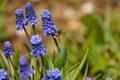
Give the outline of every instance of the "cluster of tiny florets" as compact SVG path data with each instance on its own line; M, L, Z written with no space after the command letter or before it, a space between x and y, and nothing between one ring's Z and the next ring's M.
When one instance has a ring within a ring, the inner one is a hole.
M25 57L23 55L21 58L20 56L19 62L20 66L19 70L20 76L19 74L20 79L23 79L28 80L29 79L29 75L34 73L34 71L32 67L31 68L27 61Z
M55 68L57 69L51 70L49 70L47 71L45 77L41 80L61 80L61 74L59 70L60 69Z
M85 80L94 80L90 77L86 77ZM104 80L112 80L112 78L108 77Z
M39 23L38 18L36 15L36 14L33 8L31 3L29 2L28 1L25 5L25 9L26 17L27 21L31 23L32 24Z
M112 78L108 77L107 76L106 80L112 80Z
M28 24L29 21L32 25L33 24L40 22L38 21L38 17L37 17L35 12L33 8L31 3L29 2L27 2L25 6L26 19L24 18L23 11L21 8L15 10L16 18L16 26L17 30L21 30L25 27L24 26Z
M25 25L27 25L27 23L28 23L26 19L24 19L23 12L23 10L19 8L20 9L16 9L15 11L16 17L16 29L18 30L22 30Z
M10 80L8 76L6 71L4 69L0 69L0 80Z
M85 80L92 80L92 78L88 77L87 76Z
M53 21L51 17L50 11L46 9L41 12L42 22L42 33L47 36L54 35L56 32L58 28L55 26Z
M9 56L13 54L14 53L11 47L11 43L8 41L7 40L4 44L4 48L3 55L7 56L8 55Z
M41 41L41 37L40 39L39 35L36 35L32 36L30 41L32 45L32 49L31 54L35 56L35 57L39 56L43 57L41 56L45 55L46 50L43 45Z

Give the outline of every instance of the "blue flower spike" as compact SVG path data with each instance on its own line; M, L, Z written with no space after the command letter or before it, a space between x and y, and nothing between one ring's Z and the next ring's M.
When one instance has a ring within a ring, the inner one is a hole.
M45 77L41 79L44 80L61 80L61 74L59 70L60 69L55 68L57 69L52 70L48 70L46 73Z
M35 72L32 67L31 68L27 61L25 57L23 56L19 58L19 65L20 63L19 74L20 72L19 78L22 79L29 80L29 76L30 74L34 74Z
M112 78L108 77L107 76L106 80L112 80Z
M10 41L6 41L4 44L4 48L3 55L5 56L9 56L14 54L13 50L12 50Z
M28 2L25 4L25 9L26 17L27 21L31 23L32 24L38 24L39 22L38 18L33 8L32 3Z
M35 56L35 57L40 56L41 56L41 57L45 55L46 50L43 45L41 41L43 40L38 36L40 35L35 35L33 36L32 36L30 41L32 45L32 49L31 54Z
M19 30L23 30L23 27L28 24L27 20L25 18L24 20L23 11L20 7L19 9L17 9L15 10L16 18L16 29Z
M0 69L0 80L10 80L8 76L6 71L4 69Z
M27 36L29 40L29 35L26 29L25 30L25 25L29 24L28 23L27 19L24 19L23 12L24 11L20 8L15 10L16 18L16 29L19 30L24 30L26 35L27 35Z
M47 36L49 37L50 36L55 34L58 29L54 24L53 20L52 20L50 11L46 9L41 12L42 22L42 33Z
M87 76L85 80L92 80L92 78L88 77Z

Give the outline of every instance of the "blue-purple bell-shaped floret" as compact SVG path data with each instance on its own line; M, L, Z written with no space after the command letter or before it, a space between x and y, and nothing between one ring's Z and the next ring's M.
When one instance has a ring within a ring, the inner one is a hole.
M41 79L44 80L61 80L61 73L57 67L56 69L52 70L48 70L46 73L45 77Z
M108 77L107 76L106 80L112 80L112 78Z
M38 18L33 8L32 3L28 2L25 4L25 9L26 17L27 21L31 23L32 24L38 24L39 22Z
M92 80L92 78L90 77L86 77L85 80Z
M55 26L53 21L51 17L51 14L49 10L46 9L41 12L42 22L42 33L47 36L50 36L55 34L58 28Z
M16 29L19 30L23 30L23 27L28 24L27 20L25 18L24 20L23 11L20 7L19 9L17 9L15 10L16 18Z
M40 56L41 56L41 57L45 55L46 50L43 45L41 41L43 40L38 36L40 35L35 35L33 36L32 36L30 41L32 46L31 54L35 56L35 57Z
M11 43L8 41L7 40L4 44L4 48L3 55L5 56L9 56L14 54L14 53L11 47Z
M23 56L19 58L19 66L20 64L19 73L20 73L19 78L22 79L29 80L29 75L34 73L35 71L33 69L28 63L25 57Z
M7 73L4 69L0 69L0 80L10 80L10 78L9 78Z

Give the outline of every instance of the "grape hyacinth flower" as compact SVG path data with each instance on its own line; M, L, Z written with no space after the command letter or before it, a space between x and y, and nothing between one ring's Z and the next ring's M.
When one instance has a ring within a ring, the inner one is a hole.
M55 26L53 21L51 17L51 14L49 10L46 9L41 12L42 22L42 33L47 36L54 35L56 32L58 28Z
M28 24L26 23L28 23L26 19L24 19L23 12L23 10L19 8L20 9L16 9L15 11L16 17L16 29L19 30L23 30L24 26Z
M87 76L85 80L92 80L92 78L88 77Z
M11 43L8 41L7 40L4 44L4 48L3 55L8 56L15 54L14 53L11 47Z
M107 76L106 80L112 80L112 78L108 77Z
M10 80L8 76L6 71L4 69L0 69L0 80Z
M20 75L19 74L20 79L30 80L29 79L29 74L33 74L35 72L32 67L31 68L27 61L25 57L23 56L21 57L20 57L19 61L20 67L19 71Z
M32 49L31 54L35 56L35 57L39 56L43 57L41 56L45 55L46 50L43 45L41 41L43 40L38 36L40 35L35 35L33 36L32 36L30 41L32 45Z
M39 23L38 17L37 17L35 12L33 8L31 3L29 2L28 1L25 5L25 9L26 17L27 21L31 23L32 24Z
M41 79L44 80L61 80L61 74L59 70L60 69L55 68L57 69L52 70L48 70L46 73L45 77Z

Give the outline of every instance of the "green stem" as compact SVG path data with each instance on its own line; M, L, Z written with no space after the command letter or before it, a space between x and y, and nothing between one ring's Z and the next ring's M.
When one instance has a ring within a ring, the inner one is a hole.
M52 37L57 48L58 52L60 52L60 49L57 41L55 37L54 39L53 35Z
M12 66L16 76L14 77L18 80L19 80L18 76L19 76L18 72L16 70L12 60L10 57L11 56L6 56L8 60Z
M32 27L34 34L36 34L35 25L34 23L32 26Z
M7 60L6 62L3 56L1 50L0 52L0 59L1 59L4 66L10 74L11 72L7 63Z
M2 51L2 46L0 42L0 48Z
M32 79L34 80L35 75L33 73ZM34 66L31 67L34 69Z
M29 41L30 39L30 37L24 25L23 28L28 39Z
M29 80L31 80L30 76L29 75ZM33 80L34 80L34 79L33 78Z
M41 79L43 77L44 73L44 61L43 57L41 57L42 62L42 66L41 75Z

